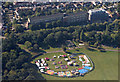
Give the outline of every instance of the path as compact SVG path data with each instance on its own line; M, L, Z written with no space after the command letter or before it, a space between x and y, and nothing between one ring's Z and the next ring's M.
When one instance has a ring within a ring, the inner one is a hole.
M58 50L56 51L46 51L46 53L52 53L61 52L65 52L62 50ZM74 47L76 48L65 49L67 50L71 50L79 48L83 48L81 47Z
M57 51L48 51L45 53L52 53L61 52L65 52L63 50L59 50ZM117 50L105 49L105 51L111 51L120 52L120 50ZM71 50L79 48L83 48L81 47L77 47L68 49L66 50ZM93 48L91 47L89 48L95 49L97 48Z

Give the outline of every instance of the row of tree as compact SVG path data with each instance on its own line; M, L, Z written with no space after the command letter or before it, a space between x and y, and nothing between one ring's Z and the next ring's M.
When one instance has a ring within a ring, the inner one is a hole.
M45 29L34 31L32 31L26 32L18 36L18 43L23 44L26 42L24 41L28 41L32 43L32 45L37 44L40 46L38 47L46 46L44 45L50 46L54 46L64 44L65 41L68 40L72 40L74 39L76 41L80 40L88 42L88 40L90 44L93 44L97 42L97 43L111 46L117 46L118 42L118 38L119 38L118 34L118 30L117 30L119 27L120 21L118 20L113 21L115 22L108 24L110 23L106 23L108 22L98 24L98 23L91 24L84 26L78 26L62 27L58 27L50 29Z

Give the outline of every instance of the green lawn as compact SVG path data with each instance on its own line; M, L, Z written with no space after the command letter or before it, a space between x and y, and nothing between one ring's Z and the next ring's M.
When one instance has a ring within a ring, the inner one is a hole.
M54 48L50 47L49 49L43 50L47 52L54 51L63 50L60 48Z
M105 52L93 51L87 50L83 48L81 49L78 50L80 51L71 50L68 52L77 53L84 53L86 54L91 58L95 65L95 69L89 73L87 74L83 77L70 78L66 78L56 77L44 74L42 74L43 76L44 77L48 80L118 80L118 52L114 52L110 51ZM58 55L62 54L63 56L63 53L61 52L57 53L53 53L45 54L41 56L40 56L34 60L33 61L37 60L37 59L45 57L49 57L50 58L54 56L52 55Z

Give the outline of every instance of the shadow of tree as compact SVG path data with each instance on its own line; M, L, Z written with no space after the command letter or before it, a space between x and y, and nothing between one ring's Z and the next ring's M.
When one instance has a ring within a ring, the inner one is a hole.
M95 51L97 50L90 48L86 48L91 51Z

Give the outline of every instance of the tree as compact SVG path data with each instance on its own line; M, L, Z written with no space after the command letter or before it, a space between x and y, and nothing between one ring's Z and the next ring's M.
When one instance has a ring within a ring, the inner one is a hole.
M24 27L19 24L14 24L13 27L15 28L15 32L19 33L24 32Z
M41 27L41 25L33 24L35 25L31 24L29 26L30 30L34 31L35 30L39 30Z
M27 41L26 41L24 45L28 48L30 48L32 46L31 42Z
M56 23L58 27L63 26L63 24L61 20L57 20Z
M62 47L62 48L64 52L66 52L66 48L63 44Z
M105 35L109 35L109 26L108 25L106 26Z
M95 39L100 42L101 40L101 33L97 33L96 35L95 33Z
M64 41L63 37L63 33L61 31L57 31L59 32L56 32L54 37L56 41L56 42L61 43L65 42Z
M16 19L14 19L13 22L13 24L17 24L18 23Z
M50 33L50 35L49 33L45 39L44 38L44 43L45 43L52 46L53 44L54 46L55 42L54 33Z
M120 1L118 4L117 10L120 16Z
M9 2L5 2L4 7L8 8L10 6L8 5L12 5L13 4Z
M85 36L84 33L83 29L80 34L80 40L83 41Z
M39 51L39 46L36 44L34 44L33 47L33 49L37 51L38 49Z
M54 28L58 25L57 24L54 20L52 23L52 27Z
M51 23L46 23L46 28L52 28L52 27Z
M98 40L94 45L95 48L97 48L99 43L98 44Z
M10 49L15 49L17 45L16 44L16 36L13 34L15 33L11 33L8 38L4 39L2 43L2 50L3 52L8 51L10 51Z

